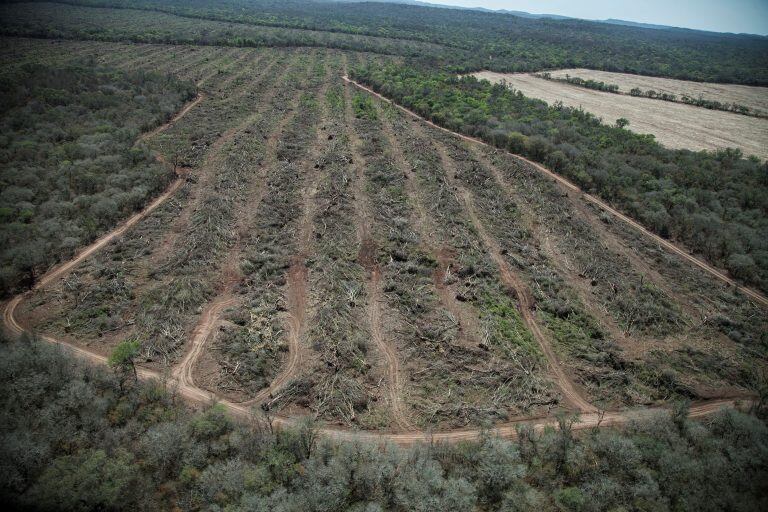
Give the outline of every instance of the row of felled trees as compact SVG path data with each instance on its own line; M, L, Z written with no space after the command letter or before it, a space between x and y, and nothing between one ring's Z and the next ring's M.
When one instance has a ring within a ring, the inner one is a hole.
M528 98L504 85L399 65L356 69L354 76L378 91L433 121L452 130L479 137L494 145L528 157L545 165L617 206L662 236L679 240L714 263L727 269L737 278L764 290L768 290L768 165L755 158L744 158L739 150L729 149L716 152L697 152L667 149L655 142L652 136L636 134L619 126L607 125L587 112Z
M64 67L26 64L7 68L0 78L0 245L0 295L33 285L39 273L58 260L67 257L125 216L138 209L170 180L169 170L157 163L146 147L133 145L137 134L171 116L193 92L190 86L159 75L136 72L126 73L96 68L93 63Z
M155 383L139 384L133 380L130 342L118 349L111 359L118 375L75 361L55 347L28 340L0 345L0 451L0 499L13 506L48 510L106 510L357 511L503 511L694 510L698 511L765 510L768 505L768 426L756 416L726 410L701 423L688 420L684 406L621 429L597 429L576 434L573 429L575 418L563 416L558 427L541 433L522 427L519 442L509 442L486 434L480 441L451 446L431 444L407 449L358 443L336 444L320 440L311 422L288 431L274 431L264 418L242 426L229 420L218 405L194 413Z

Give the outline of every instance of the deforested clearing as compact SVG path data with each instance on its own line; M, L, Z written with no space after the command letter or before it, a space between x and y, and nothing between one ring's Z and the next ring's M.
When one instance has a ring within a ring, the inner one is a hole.
M558 101L569 107L582 108L610 124L622 117L629 121L628 129L638 133L654 135L657 141L672 149L715 150L733 147L741 149L745 155L754 155L762 159L768 158L768 120L744 116L728 112L709 110L689 105L638 97L620 95L577 87L566 83L542 79L526 73L509 74L484 71L473 74L478 78L498 82L505 81L510 86L530 97L537 98L552 104ZM617 83L608 79L607 83Z
M601 81L607 84L614 84L619 86L619 91L623 93L629 93L631 89L638 88L644 91L653 90L659 93L673 94L677 96L685 95L692 98L702 98L723 103L734 103L764 112L768 111L768 88L735 84L727 84L700 82L630 74L578 68L551 71L550 75L554 78L563 78L567 76L587 80Z
M406 512L540 512L768 510L768 101L754 85L768 87L768 37L634 27L372 1L244 0L23 0L0 6L0 283L0 499L11 510ZM668 80L565 70L569 65L675 78ZM704 87L679 80L713 81Z

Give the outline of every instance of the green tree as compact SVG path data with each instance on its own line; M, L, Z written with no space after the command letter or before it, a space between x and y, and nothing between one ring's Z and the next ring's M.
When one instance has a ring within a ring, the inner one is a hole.
M133 463L133 456L122 449L110 457L104 450L89 450L73 456L64 456L56 458L42 474L27 496L29 503L46 510L116 510L121 509L130 510L138 493L134 492L137 482L137 468Z
M121 375L121 390L126 375L133 375L134 381L137 381L137 373L135 363L135 359L139 353L140 348L140 344L138 340L126 340L117 345L108 358L108 362L109 366L117 370Z

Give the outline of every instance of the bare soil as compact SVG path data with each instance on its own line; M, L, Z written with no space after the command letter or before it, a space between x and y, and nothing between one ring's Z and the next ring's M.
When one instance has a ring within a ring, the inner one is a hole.
M647 76L577 68L556 70L549 72L553 78L578 77L586 80L590 79L619 86L619 91L623 93L629 93L632 88L640 88L643 92L653 90L659 93L675 94L678 98L684 95L693 98L700 98L727 103L734 103L746 106L754 110L768 112L768 88L762 87L733 84L725 84L698 82Z
M504 82L527 96L543 100L550 104L561 101L564 105L576 108L580 107L600 118L607 124L613 124L619 117L630 121L628 129L641 134L652 134L661 144L674 149L707 150L730 148L740 148L746 156L754 155L764 160L768 158L768 120L728 112L705 109L689 105L639 97L620 95L583 88L560 82L542 79L526 73L507 74L484 71L473 75L497 83Z

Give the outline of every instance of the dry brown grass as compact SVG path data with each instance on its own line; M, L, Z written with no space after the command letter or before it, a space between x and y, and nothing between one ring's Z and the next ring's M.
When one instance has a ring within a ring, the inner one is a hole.
M692 98L701 97L708 100L718 101L722 103L734 103L746 106L752 109L768 113L768 88L742 85L694 82L689 81L593 70L578 68L557 70L551 72L552 78L565 78L566 75L618 85L620 92L629 93L631 89L637 87L643 91L652 90L661 93L673 94L679 97L686 95Z
M622 117L630 121L629 129L638 133L653 134L661 144L674 149L713 150L734 147L742 150L745 155L755 155L762 159L768 159L768 120L750 117L722 111L709 110L689 105L646 98L619 95L578 87L565 83L537 78L529 74L506 74L484 71L473 74L479 78L499 82L504 81L527 96L541 99L551 104L560 100L566 106L579 107L600 117L608 124ZM608 82L616 83L615 79Z

